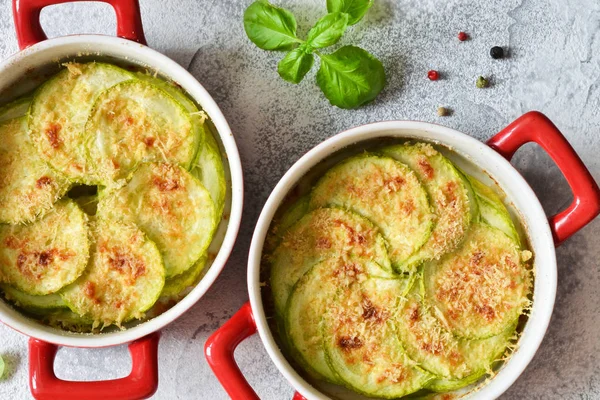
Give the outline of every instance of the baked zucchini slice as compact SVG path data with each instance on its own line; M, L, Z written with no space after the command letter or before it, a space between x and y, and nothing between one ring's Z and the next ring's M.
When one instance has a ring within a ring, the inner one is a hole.
M176 300L182 297L183 292L197 283L207 263L207 256L205 253L191 268L179 275L166 279L163 290L161 294L161 298L170 299L174 299Z
M197 152L196 163L198 163L197 157L199 157L205 146L205 136L211 136L212 141L211 145L219 155L219 164L220 162L220 153L218 147L209 131L205 127L205 123L207 116L205 112L199 110L194 102L181 88L178 84L169 80L158 78L157 74L151 74L150 71L145 71L136 73L136 77L152 84L169 94L174 99L188 112L195 132L199 139L199 144L197 148ZM211 188L205 182L201 180L202 182L212 194ZM217 206L219 202L213 198ZM219 214L219 220L220 218L220 211Z
M393 275L390 262L387 253L385 241L379 233L377 228L366 219L356 214L337 208L321 208L310 212L303 217L287 231L279 245L270 257L271 267L271 273L270 280L277 314L283 315L287 301L294 285L313 265L327 258L340 258L345 261L350 269L359 269L376 276L389 277Z
M179 85L167 79L159 78L157 74L153 74L147 70L140 72L136 72L135 77L156 86L167 93L190 113L198 112L198 109L194 102L189 98Z
M368 219L378 227L388 242L391 262L397 272L411 272L414 268L406 262L428 241L434 226L435 215L431 209L427 194L414 172L405 165L389 157L382 157L367 154L352 157L336 165L321 178L313 190L311 197L311 209L326 206L336 206L348 209Z
M198 152L196 159L190 172L199 179L210 194L215 206L215 220L218 225L223 215L227 188L225 174L222 157L217 143L212 134L206 129L204 136L204 142Z
M435 226L429 239L420 250L411 256L406 264L417 265L425 260L438 259L441 255L454 250L464 238L472 221L477 220L477 204L472 188L464 176L451 162L428 143L408 143L384 148L383 153L409 166L415 173L425 188L430 198L432 206L437 216Z
M288 208L277 221L272 231L276 235L282 238L289 229L308 212L309 207L310 197L308 196L304 196L300 198Z
M70 183L60 174L53 170L41 159L29 140L26 117L21 117L0 123L0 168L2 172L0 176L0 223L18 224L33 221L40 215L51 209L55 202L65 194L70 187Z
M347 289L339 291L328 306L323 319L323 339L327 360L331 368L350 389L368 396L383 398L397 398L417 391L427 384L434 377L419 367L415 362L408 357L396 335L392 318L404 288L404 282L400 280L391 280L372 278Z
M52 210L48 212L40 219L30 225L0 225L0 269L6 283L30 295L46 295L57 291L76 280L84 272L89 256L89 249L90 245L88 227L88 218L78 206L71 200L60 200Z
M197 135L201 138L196 157L190 172L197 177L209 192L215 205L215 219L218 224L221 220L224 208L227 188L223 162L218 144L210 131L206 128L205 123L207 116L203 111L199 111L195 103L175 84L156 77L147 72L136 74L138 78L152 83L172 96L188 112Z
M455 252L447 254L438 261L424 263L424 283L426 300L436 311L436 317L454 334L461 337L473 339L484 338L500 334L513 324L530 304L529 296L531 283L531 272L521 258L526 258L528 251L521 253L519 245L500 230L483 223L478 223L473 225L465 241Z
M333 383L342 383L329 365L325 352L322 333L323 327L323 318L338 293L350 290L360 289L360 284L369 278L364 268L349 268L348 263L340 258L330 258L318 263L314 266L298 281L294 287L287 304L285 318L285 331L291 345L292 353L298 362L321 378ZM396 279L388 281L380 278L378 282L397 291L394 295L401 296L408 286L409 279ZM367 313L375 310L365 308Z
M521 244L520 237L509 213L504 204L494 190L471 176L467 176L475 192L480 211L481 219L488 224L502 231L517 243Z
M270 251L277 247L277 246L281 241L286 232L299 220L306 214L308 213L309 207L310 197L309 195L305 195L291 204L287 204L287 207L282 207L275 216L271 225L269 233L265 245L265 250Z
M38 315L39 318L48 325L55 328L77 333L90 333L99 331L93 327L93 320L77 315L68 309L62 309L51 312Z
M1 107L0 108L0 123L10 120L23 117L27 115L32 99L28 97L24 97L16 100Z
M209 193L195 177L181 167L172 164L160 163L141 164L133 174L128 184L120 189L101 198L98 207L99 218L122 219L133 222L139 226L157 246L163 256L166 270L166 276L170 278L180 274L189 269L206 251L212 239L216 226L214 216L215 212L213 203Z
M85 64L70 63L60 72L37 89L34 95L29 114L29 134L42 159L55 169L61 172L70 179L86 183L88 179L87 175L93 170L86 153L86 139L84 133L85 126L91 111L99 94L110 87L119 83L133 78L132 74L122 69L112 65L92 62Z
M446 384L449 391L468 385L477 380L491 370L492 363L499 359L505 350L514 331L514 324L502 334L490 338L477 340L469 340L455 337L435 316L438 311L424 302L422 280L420 276L406 298L401 299L394 321L398 335L408 355L426 370L439 377L427 385L430 389L440 390Z
M62 308L66 308L67 306L59 295L55 293L44 295L30 295L19 290L9 285L3 284L0 286L0 290L3 292L6 299L12 302L16 305L27 310L33 309L34 310L42 310Z
M155 244L134 224L107 219L98 219L93 230L95 238L88 267L85 272L78 280L61 291L61 296L71 310L85 319L93 321L93 326L102 328L114 324L118 326L129 320L143 318L145 311L152 307L159 297L165 283L165 271L161 256Z
M341 258L329 258L318 263L305 273L295 285L288 300L284 319L285 333L288 337L293 356L300 365L328 382L337 383L342 383L331 369L326 359L322 336L322 327L323 317L336 294L340 290L347 290L353 283L365 280L367 276L362 269L349 269Z
M485 374L485 373L480 376L477 374L475 374L459 380L454 380L436 379L428 383L426 387L431 390L438 393L444 393L454 391L459 389L464 388L480 380Z
M102 92L97 98L85 127L86 145L88 149L90 163L94 168L92 181L109 187L116 181L126 178L140 163L164 161L180 165L186 169L190 168L201 139L193 128L190 116L182 106L165 91L150 83L138 80L133 80L118 84Z

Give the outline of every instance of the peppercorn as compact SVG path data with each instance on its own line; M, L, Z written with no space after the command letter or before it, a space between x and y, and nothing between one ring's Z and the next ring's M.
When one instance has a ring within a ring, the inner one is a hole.
M503 48L499 46L495 46L490 49L490 56L494 59L498 59L503 58L504 54Z
M448 116L450 112L451 111L444 107L438 107L437 112L438 116Z
M434 81L439 79L439 72L435 70L430 70L427 75L430 80Z
M483 76L479 76L476 82L476 87L479 88L485 88L489 86L489 81L485 78Z
M468 38L468 34L464 32L462 32L462 31L458 33L458 37L459 41L466 41Z

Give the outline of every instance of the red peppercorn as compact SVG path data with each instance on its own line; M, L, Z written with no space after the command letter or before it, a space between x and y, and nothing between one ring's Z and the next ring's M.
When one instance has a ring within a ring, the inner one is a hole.
M461 32L458 33L458 39L461 41L465 41L469 38L468 37L467 33L461 31Z
M438 71L434 70L430 70L427 75L430 80L434 81L439 79L439 75Z

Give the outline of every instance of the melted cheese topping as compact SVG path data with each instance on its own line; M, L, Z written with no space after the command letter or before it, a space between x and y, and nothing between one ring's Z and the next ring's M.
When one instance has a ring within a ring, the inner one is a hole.
M518 246L502 232L485 224L478 224L473 227L466 242L455 252L444 257L440 262L425 264L425 283L429 301L438 310L438 318L454 333L460 336L472 338L481 338L498 334L517 319L523 309L529 305L528 295L531 282L529 271L521 262Z
M200 139L194 130L189 114L165 92L148 83L140 81L128 81L112 87L99 96L86 124L85 131L91 164L94 168L93 174L97 182L109 186L115 182L126 178L141 162L170 162L187 168L191 165Z
M103 91L120 82L131 79L132 75L121 69L110 65L98 63L67 64L67 67L40 87L35 94L31 109L29 124L30 136L43 160L55 169L60 171L69 178L87 182L94 165L90 164L85 149L86 141L84 133L84 128L91 110L98 95Z
M123 220L136 223L156 244L164 258L167 277L173 277L187 271L204 254L210 244L216 227L214 204L208 192L198 180L182 168L175 165L162 163L144 164L137 169L126 186L101 199L98 206L98 215L102 218L106 217L117 220Z
M446 329L445 324L438 319L437 310L424 304L419 293L419 285L416 285L406 298L401 300L398 312L395 316L398 333L405 347L408 354L424 368L442 378L453 380L460 380L468 377L477 378L489 371L493 362L499 359L503 351L508 344L512 332L507 335L503 334L488 339L476 340L467 340L458 338Z
M53 170L44 162L40 158L35 149L29 141L26 118L23 117L11 120L0 125L0 134L2 138L0 142L0 193L0 222L15 224L33 221L37 217L50 209L58 199L64 195L69 187L67 180L60 174Z
M447 252L454 250L464 237L470 225L475 205L470 202L470 187L455 166L429 144L423 143L418 143L386 147L384 153L408 165L415 173L427 191L437 218L435 226L429 239L416 255L412 256L409 262L417 264L424 260L437 259Z
M296 284L290 296L285 315L285 330L295 351L293 353L301 365L306 365L327 381L340 383L327 362L322 335L322 321L339 289L344 290L367 279L367 275L360 264L346 262L340 258L329 258L315 265Z
M25 293L33 295L43 295L56 292L76 279L83 273L89 256L89 245L87 220L86 216L72 200L60 201L60 202L42 218L29 225L0 225L0 268L4 276L4 280Z
M114 324L119 326L130 319L143 317L145 312L156 302L163 288L165 280L165 273L161 255L155 245L134 225L111 220L100 220L94 230L95 241L87 270L75 283L66 288L61 294L68 306L76 313L93 321L93 327L104 327Z
M390 265L384 240L373 225L367 220L355 214L335 208L325 208L312 211L297 222L284 236L271 258L272 267L271 272L271 282L275 299L275 305L278 312L282 313L292 288L301 276L316 263L326 258L340 258L351 263L355 260L364 261L368 272L377 276L389 276Z
M403 164L387 157L361 155L344 161L327 172L313 190L311 198L311 207L337 206L349 209L367 218L380 228L382 233L389 243L389 252L390 258L396 269L401 270L409 268L405 264L408 258L417 251L429 239L434 222L435 216L431 211L427 195L413 171Z
M419 389L432 377L416 366L416 363L407 356L395 335L391 318L405 284L402 280L369 279L361 284L341 289L336 299L329 305L327 313L324 318L324 330L325 346L332 367L348 386L368 395L389 397L406 395Z

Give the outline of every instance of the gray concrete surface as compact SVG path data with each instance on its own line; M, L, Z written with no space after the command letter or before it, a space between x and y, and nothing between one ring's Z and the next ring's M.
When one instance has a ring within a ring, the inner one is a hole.
M254 223L268 194L289 166L314 145L342 130L364 123L389 119L413 119L442 123L484 140L526 111L537 109L547 114L563 131L598 180L600 174L600 3L596 0L377 0L363 23L352 28L341 42L358 44L381 58L388 74L388 86L374 103L354 112L331 108L314 83L314 71L297 87L278 79L275 67L282 54L260 51L245 38L241 16L249 1L215 0L141 0L143 20L149 45L187 67L211 93L227 117L238 142L245 169L246 201L243 225L234 253L220 278L202 300L183 317L164 330L160 346L160 386L155 399L227 399L203 358L203 342L247 300L245 260ZM557 303L550 329L534 361L502 399L600 399L600 270L600 221L596 220L558 249L559 279ZM61 349L54 368L61 378L82 380L115 378L127 374L131 364L125 347L96 350ZM548 214L558 211L570 201L570 192L561 174L542 151L531 145L518 152L515 164L537 192ZM85 4L53 6L42 13L42 24L50 36L78 33L114 33L114 15L107 4ZM293 391L273 365L257 336L242 344L236 354L239 364L262 399L289 399ZM0 353L8 362L9 376L0 382L0 399L30 399L28 387L27 337L0 325ZM325 9L325 0L279 0L297 14L300 32L305 33ZM0 58L5 58L17 51L9 0L0 5ZM509 48L508 59L494 61L487 54L493 44ZM474 88L477 75L491 76L493 86L484 90ZM442 71L445 79L430 83L425 76L430 68ZM452 117L438 117L435 110L440 104L454 109ZM459 30L470 32L472 40L460 44L455 37Z

